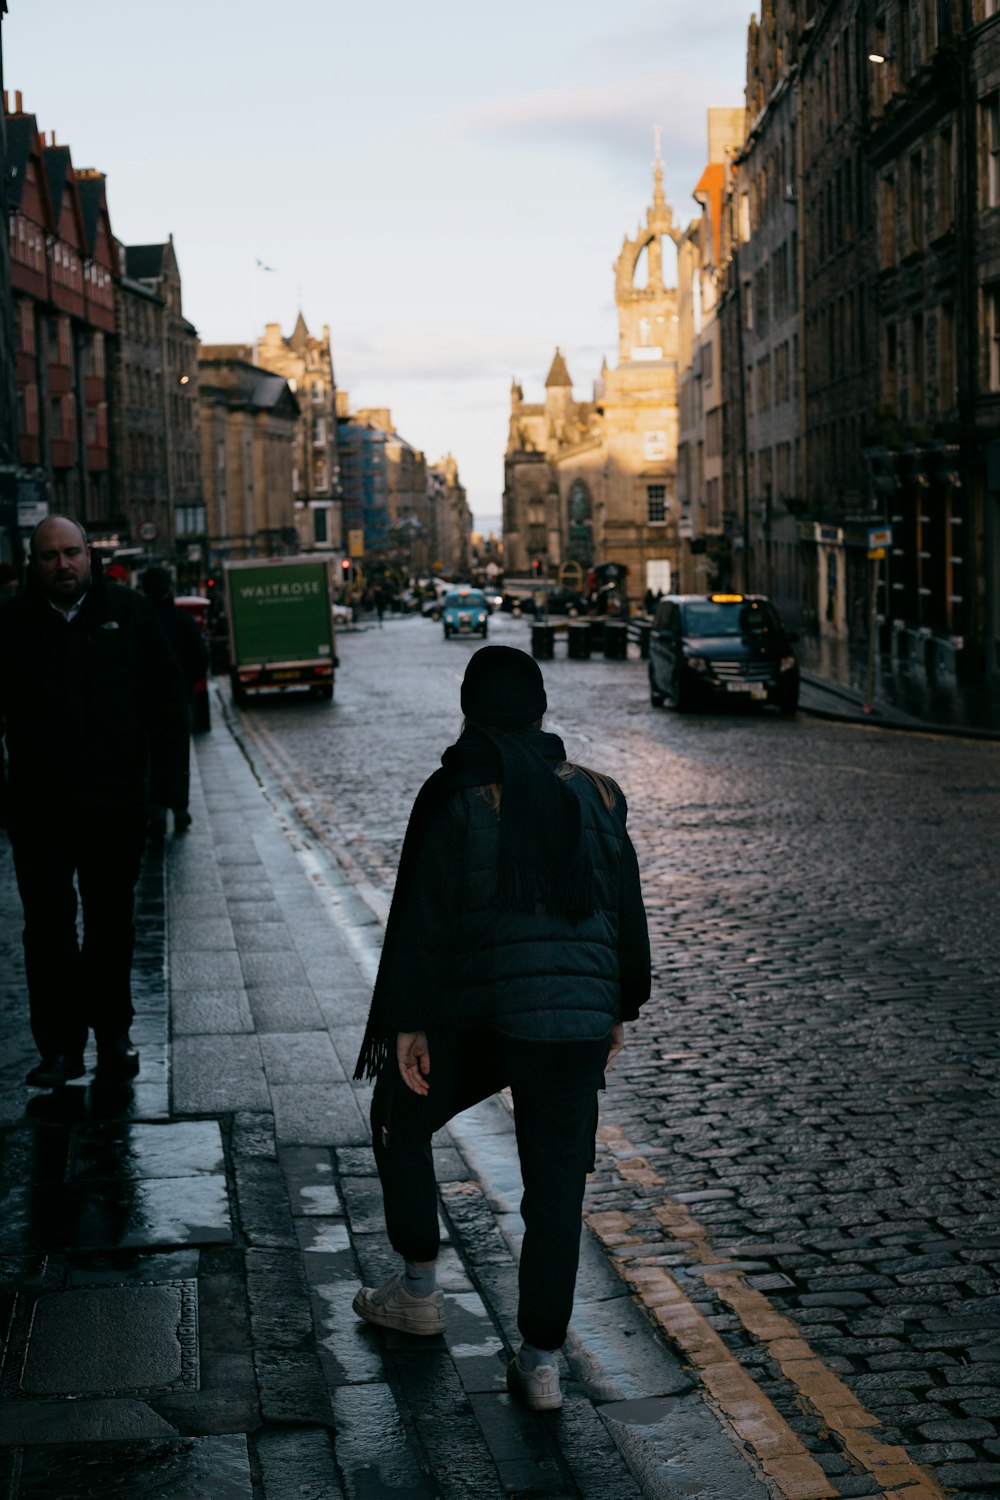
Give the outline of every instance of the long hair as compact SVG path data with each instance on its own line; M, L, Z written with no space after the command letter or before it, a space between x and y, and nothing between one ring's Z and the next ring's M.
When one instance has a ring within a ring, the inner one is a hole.
M615 788L610 779L583 765L567 761L555 771L562 779L569 779L578 772L587 777L598 791L605 809L610 813L616 805ZM479 787L479 794L493 811L499 812L502 799L502 783L489 783Z

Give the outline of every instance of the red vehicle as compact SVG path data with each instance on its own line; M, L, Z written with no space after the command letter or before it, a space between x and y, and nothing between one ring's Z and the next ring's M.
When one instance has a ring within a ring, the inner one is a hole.
M207 674L194 685L192 694L193 728L195 732L204 732L211 729L210 703L208 689L208 679ZM174 599L175 605L193 617L207 645L210 601L200 596L182 596Z

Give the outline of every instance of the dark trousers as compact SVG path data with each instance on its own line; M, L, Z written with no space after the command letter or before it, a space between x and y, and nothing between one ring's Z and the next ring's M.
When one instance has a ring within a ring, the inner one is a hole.
M483 1029L429 1032L430 1094L418 1097L403 1083L393 1057L377 1080L371 1111L373 1145L382 1187L389 1240L398 1253L410 1261L434 1261L439 1249L438 1210L430 1137L454 1116L507 1086L511 1088L523 1188L521 1205L524 1233L519 1269L518 1327L527 1342L551 1350L562 1346L570 1318L579 1256L582 1207L587 1173L593 1169L598 1090L602 1087L610 1040L541 1043L523 1041Z
M16 876L25 918L23 939L32 1031L41 1056L82 1052L91 1027L98 1041L128 1032L133 1016L130 979L135 935L133 922L134 890L139 872L145 829L145 808L140 806L103 816L71 810L58 820L33 815L31 823L14 818L10 827ZM80 948L77 933L77 886L83 913L83 942Z

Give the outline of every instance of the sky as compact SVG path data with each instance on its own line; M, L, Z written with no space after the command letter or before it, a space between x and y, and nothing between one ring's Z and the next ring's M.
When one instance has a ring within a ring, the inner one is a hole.
M177 0L156 8L121 0L10 0L3 31L5 85L71 153L75 165L105 171L113 232L129 245L174 239L182 275L184 310L205 343L246 342L270 320L290 333L300 307L312 332L330 324L335 376L354 406L390 407L398 432L432 461L453 452L479 528L499 527L511 380L519 378L527 400L539 400L555 346L564 352L578 399L588 399L603 358L617 360L613 265L625 234L634 235L652 195L653 125L661 125L666 195L682 225L698 211L691 195L707 159L707 109L743 105L746 33L752 7L746 0L506 0L502 7L477 0L387 0L367 5L341 0Z

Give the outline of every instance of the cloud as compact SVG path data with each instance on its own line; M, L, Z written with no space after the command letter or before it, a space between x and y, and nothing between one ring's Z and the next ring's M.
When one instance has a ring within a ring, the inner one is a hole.
M626 86L577 85L506 99L499 99L453 115L446 123L447 133L482 138L499 145L509 142L518 147L527 139L537 149L547 145L563 149L568 146L591 152L596 149L616 169L625 162L634 167L638 152L645 150L652 156L652 124L663 125L663 152L668 179L678 170L685 182L707 151L707 109L710 105L742 104L740 92L730 99L713 98L703 79L691 75L651 73L633 78Z

